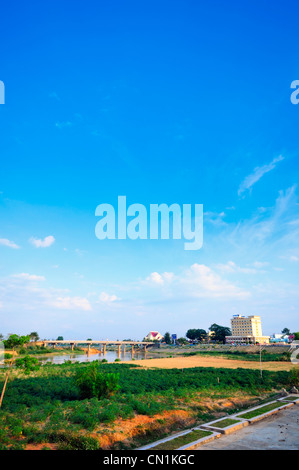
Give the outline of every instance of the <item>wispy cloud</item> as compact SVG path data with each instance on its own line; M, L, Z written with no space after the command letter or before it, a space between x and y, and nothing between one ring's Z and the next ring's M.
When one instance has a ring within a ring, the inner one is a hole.
M120 300L117 296L113 294L109 294L105 292L102 292L99 297L99 301L102 302L107 303L114 302L118 300Z
M74 310L80 309L78 310L88 311L92 310L92 308L90 302L85 298L76 296L74 297L66 296L68 297L58 297L54 300L51 301L50 304L59 309L71 310L76 309Z
M57 127L59 129L69 128L72 127L73 123L71 121L67 121L59 122L59 121L55 123L55 127Z
M274 169L275 169L276 165L281 161L285 159L284 158L281 154L280 156L275 158L268 164L264 165L260 167L256 167L253 172L244 179L240 185L238 191L238 195L240 196L247 191L251 191L252 188L254 184L258 182L264 175Z
M55 242L55 238L51 235L49 236L48 236L43 239L38 239L31 237L29 241L32 244L37 248L42 248L49 247Z
M45 277L43 276L26 273L22 273L18 274L15 274L11 277L18 278L31 281L44 281L45 279Z
M11 241L8 239L2 238L4 239L0 239L0 245L1 245L14 249L18 249L21 247L17 245L17 244L12 241Z
M54 99L58 101L60 101L60 96L59 98L58 94L54 91L50 93L49 96L49 97Z

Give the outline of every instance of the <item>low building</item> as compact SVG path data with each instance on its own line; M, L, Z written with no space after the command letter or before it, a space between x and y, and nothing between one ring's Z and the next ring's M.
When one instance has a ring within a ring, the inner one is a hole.
M231 320L231 327L232 335L226 337L226 343L233 344L231 343L242 344L269 344L269 336L262 336L261 317L254 315L246 317L238 314L233 316Z
M163 336L157 331L150 331L147 336L145 336L144 340L147 341L161 341L163 340Z
M291 335L279 334L274 334L270 336L270 343L281 343L288 344L290 342L289 337Z

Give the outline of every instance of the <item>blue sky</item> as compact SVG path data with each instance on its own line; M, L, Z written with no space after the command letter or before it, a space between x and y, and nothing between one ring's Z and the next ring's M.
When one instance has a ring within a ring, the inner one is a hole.
M234 313L261 315L264 334L278 332L285 327L298 331L298 272L299 262L298 147L299 107L290 103L291 82L299 78L296 2L236 1L165 1L129 2L75 1L15 2L1 7L1 39L0 79L5 83L6 101L0 108L0 217L0 333L38 331L41 337L143 338L151 329L184 335L188 328L207 328L214 322L228 326ZM117 205L118 195L126 195L128 203L204 204L204 244L200 251L184 251L182 240L98 240L95 236L95 208L102 203Z

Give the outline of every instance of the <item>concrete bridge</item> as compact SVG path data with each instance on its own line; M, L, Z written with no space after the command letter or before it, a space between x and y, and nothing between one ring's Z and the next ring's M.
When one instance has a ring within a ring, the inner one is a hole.
M132 357L134 354L134 346L142 346L145 353L147 346L156 344L152 342L136 341L131 341L97 340L44 340L42 341L38 341L36 344L44 346L52 345L54 349L57 345L70 345L72 350L74 350L74 347L80 345L87 345L88 349L88 352L90 352L92 346L99 346L99 354L106 354L106 349L107 345L114 345L118 346L118 355L122 354L121 353L121 347L123 347L123 353L125 353L127 346L131 347L131 351Z

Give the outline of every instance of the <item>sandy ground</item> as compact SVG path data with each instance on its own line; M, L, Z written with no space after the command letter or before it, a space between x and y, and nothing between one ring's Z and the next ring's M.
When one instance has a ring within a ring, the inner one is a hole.
M167 368L165 369L178 368L207 367L224 368L229 368L233 369L237 368L256 369L260 369L260 364L259 362L235 360L218 357L188 356L188 357L163 358L128 361L126 362L139 365L145 368ZM290 370L294 365L288 362L276 362L262 362L262 370L278 371L276 370Z

